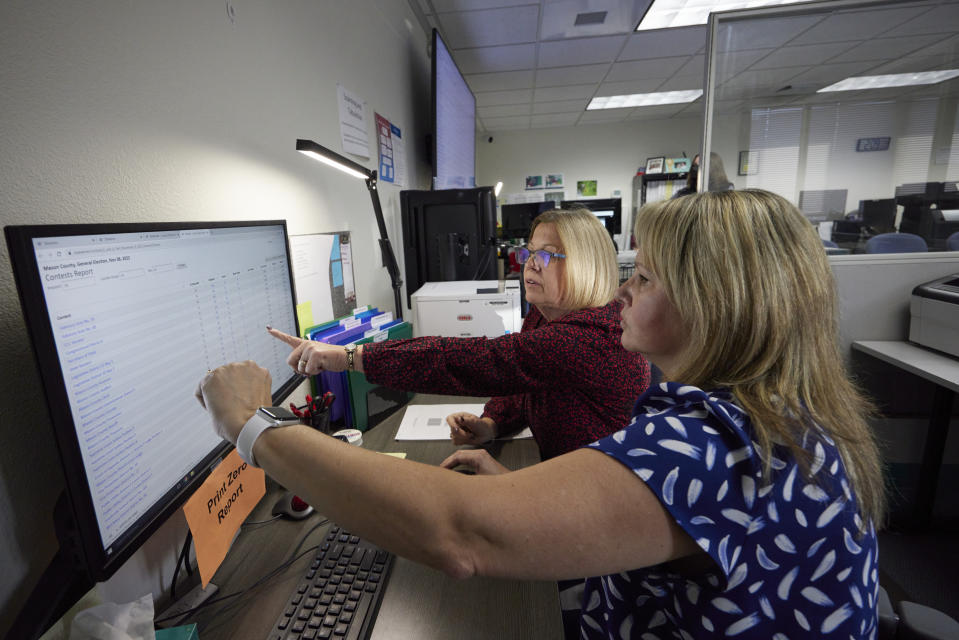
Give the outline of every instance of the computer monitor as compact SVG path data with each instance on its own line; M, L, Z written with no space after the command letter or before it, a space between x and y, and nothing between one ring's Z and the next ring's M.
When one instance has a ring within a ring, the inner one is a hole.
M862 224L870 229L872 234L891 232L895 230L895 221L897 212L895 198L889 198L887 199L865 200L859 200L859 214Z
M829 190L806 190L800 191L798 208L813 223L821 222L832 219L841 219L844 215L848 190L844 189L831 189Z
M476 99L435 27L432 32L432 141L433 189L468 188L475 187Z
M565 209L584 208L589 210L600 219L604 226L611 235L621 233L622 219L622 202L621 198L612 198L608 199L596 198L597 199L566 200L561 202L561 208Z
M94 224L4 227L24 317L36 357L65 480L74 535L68 541L77 552L76 575L90 583L107 579L187 499L231 446L212 431L209 416L194 397L195 387L208 370L232 361L251 359L271 371L274 404L286 397L301 380L286 363L290 348L268 335L267 324L293 335L298 333L285 221Z
M496 225L495 202L492 186L471 189L452 189L432 191L405 190L400 192L400 196L407 295L407 304L411 306L411 297L425 282L497 279L496 248Z
M541 213L554 208L554 203L551 201L527 203L507 204L501 205L502 233L503 238L520 238L529 239L529 231L533 220Z

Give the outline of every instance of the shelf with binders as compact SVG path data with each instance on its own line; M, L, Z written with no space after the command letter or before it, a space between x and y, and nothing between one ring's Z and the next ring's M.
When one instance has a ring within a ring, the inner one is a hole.
M640 196L639 201L641 205L648 203L671 198L674 193L685 186L688 172L678 172L676 173L642 174L634 177L634 185L638 178L640 183L638 191Z

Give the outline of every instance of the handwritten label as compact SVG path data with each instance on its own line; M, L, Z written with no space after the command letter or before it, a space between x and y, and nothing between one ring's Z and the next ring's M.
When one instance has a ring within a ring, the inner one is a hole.
M228 552L235 533L265 493L265 473L260 469L249 466L234 449L216 468L184 505L183 510L193 537L202 585L205 589Z

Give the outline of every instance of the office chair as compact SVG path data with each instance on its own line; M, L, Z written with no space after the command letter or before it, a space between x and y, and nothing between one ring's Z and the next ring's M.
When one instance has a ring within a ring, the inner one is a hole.
M928 252L928 247L924 239L917 235L909 233L883 233L872 237L866 242L865 249L865 253L901 253L924 252Z
M947 238L946 243L946 247L948 251L959 251L959 231L953 233Z
M959 622L938 610L908 601L900 601L897 606L893 605L885 589L881 585L879 589L878 608L879 625L878 640L948 640L959 637Z

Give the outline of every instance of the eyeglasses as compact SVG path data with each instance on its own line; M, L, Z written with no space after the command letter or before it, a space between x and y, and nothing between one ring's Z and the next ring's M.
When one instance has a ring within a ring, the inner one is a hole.
M530 251L527 247L521 247L515 250L515 254L516 259L519 264L525 264L531 257L535 256L544 269L548 267L551 258L558 258L563 259L567 257L565 254L551 252L543 250Z

